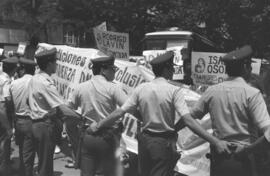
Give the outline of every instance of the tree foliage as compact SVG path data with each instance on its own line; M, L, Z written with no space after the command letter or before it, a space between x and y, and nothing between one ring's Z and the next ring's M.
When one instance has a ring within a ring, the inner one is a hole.
M22 20L30 33L35 33L36 30L41 29L49 22L67 22L73 25L79 31L86 31L90 32L93 27L104 21L107 22L109 30L121 32L125 32L130 34L131 47L135 48L140 45L145 33L171 27L176 26L184 30L191 30L205 35L209 38L223 46L226 51L230 50L247 43L253 44L257 49L258 55L262 55L265 51L270 42L268 39L270 36L270 0L165 0L72 0L0 0L0 6L5 14L11 14L13 13L20 14L18 19ZM207 27L203 28L198 27L198 23L205 23ZM33 8L33 1L35 1L35 7Z

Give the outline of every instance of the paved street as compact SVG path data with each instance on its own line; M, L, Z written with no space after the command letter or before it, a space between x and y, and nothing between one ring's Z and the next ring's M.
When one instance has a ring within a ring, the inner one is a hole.
M68 157L61 152L62 153L56 154L54 156L54 176L79 176L79 170L67 168L65 166L70 158L71 157ZM12 158L12 175L10 176L19 176L19 157L18 146L15 145L13 141L12 146L13 150L11 158ZM69 150L67 146L66 145L62 145L65 146L61 149L65 152L63 153L69 153ZM37 158L36 156L35 167L36 168L37 166Z

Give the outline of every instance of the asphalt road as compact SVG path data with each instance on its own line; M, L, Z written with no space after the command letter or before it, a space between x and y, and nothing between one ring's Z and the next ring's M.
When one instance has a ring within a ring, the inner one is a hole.
M61 152L58 154L54 154L54 176L79 176L80 174L79 170L78 169L70 168L66 168L65 165L69 162L67 161L71 159L70 158L68 155L69 155L70 151L69 147L67 145L63 145L62 148L62 152ZM19 155L18 146L15 145L13 141L12 143L12 150L11 161L12 159L11 166L11 176L20 176L19 173ZM37 166L37 156L35 160L35 166L34 164L35 169L33 170L36 170ZM65 153L67 154L64 154Z

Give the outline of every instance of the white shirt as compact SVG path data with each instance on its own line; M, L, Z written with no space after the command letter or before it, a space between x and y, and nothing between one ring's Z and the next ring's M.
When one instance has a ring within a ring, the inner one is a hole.
M106 80L102 75L96 75L90 80L80 84L74 90L73 94L69 100L69 104L75 109L79 107L81 108L81 112L84 117L89 118L94 121L98 122L105 118L112 112L116 109L117 105L122 105L127 98L127 96L122 89L117 86L116 84Z
M142 125L142 130L148 130L154 132L161 132L174 131L175 119L175 113L176 111L179 115L181 117L189 113L189 110L186 104L183 93L181 88L175 86L169 83L163 78L157 78L153 80L153 81L139 85L128 99L121 108L123 110L126 112L131 110L135 110L138 106L140 113L142 117L143 124Z
M11 83L10 90L12 97L13 102L15 111L15 114L23 116L30 116L31 112L27 102L28 100L29 88L28 90L29 83L33 76L28 74L25 74L23 77L15 80Z
M270 119L265 102L259 90L248 85L242 77L236 77L222 83L209 87L198 102L191 111L191 115L196 118L202 118L205 114L209 112L211 117L212 123L212 127L214 131L214 135L220 139L227 140L227 141L245 144L249 144L253 142L256 138L254 131L256 130L256 128L260 129L264 134L269 136L266 131L270 128ZM270 137L265 136L269 139Z
M40 71L40 72L33 76L29 84L29 105L31 112L32 118L35 119L39 119L44 117L44 115L48 113L51 109L56 107L62 104L64 104L64 102L57 90L53 80L52 79L48 74L42 71Z
M4 102L5 100L5 98L10 97L10 92L9 92L11 81L11 77L10 79L9 75L4 72L0 72L0 102Z

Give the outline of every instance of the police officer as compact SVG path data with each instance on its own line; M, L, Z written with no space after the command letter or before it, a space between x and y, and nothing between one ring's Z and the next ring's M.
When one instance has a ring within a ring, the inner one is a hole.
M10 92L9 93L10 84L12 80L12 78L16 72L17 67L18 59L17 57L10 57L2 60L3 64L3 72L0 73L0 175L8 175L8 169L10 158L10 141L12 134L12 127L11 123L12 119L12 110Z
M76 87L70 100L70 106L76 109L80 107L82 115L87 118L90 123L92 122L96 123L107 117L110 113L116 109L117 105L121 106L127 98L126 93L113 82L116 70L116 66L114 64L115 58L110 56L106 56L91 60L93 64L92 70L94 75L91 80L82 83ZM86 134L84 137L82 142L80 167L81 171L81 176L94 176L100 166L102 171L105 176L115 175L115 158L114 154L115 152L116 144L120 140L116 138L117 134L112 129L107 129L96 135Z
M55 122L57 119L56 108L65 107L64 102L57 91L56 87L53 80L50 76L56 72L56 48L46 49L36 54L35 57L40 70L37 74L34 75L29 84L29 97L28 97L32 120L32 126L34 141L36 148L38 156L38 170L39 176L53 176L53 156L56 143L56 137L58 137L61 126L56 126Z
M184 95L181 88L175 86L167 82L167 80L172 78L174 69L173 64L174 53L170 51L157 57L151 61L153 71L156 77L153 81L139 85L125 103L118 109L111 114L105 119L97 124L90 125L93 131L98 131L110 125L125 113L133 109L139 108L139 111L142 117L142 131L138 137L138 147L139 169L141 176L169 176L173 175L173 171L179 156L176 151L176 146L177 134L175 130L175 110L186 125L199 135L215 146L219 152L229 152L228 144L213 137L202 128L189 114L189 109L188 109L184 99Z
M19 146L20 168L20 172L22 176L33 176L33 168L35 155L34 140L33 141L32 124L31 112L27 103L28 97L28 87L29 83L33 76L35 72L35 67L36 63L32 60L21 57L19 60L20 66L18 69L19 74L21 78L15 80L11 83L10 90L15 112L15 136L16 142Z
M260 129L265 136L262 138L264 142L270 141L269 134L266 130L270 128L270 120L264 100L259 90L248 85L245 80L249 77L252 69L251 65L252 47L247 45L237 50L231 52L224 56L222 59L226 66L226 71L230 78L222 83L209 87L192 110L191 111L191 115L195 118L202 118L205 114L209 112L212 120L212 126L215 136L220 139L233 143L231 150L237 153L255 141L253 133L256 129ZM211 175L214 176L248 176L254 174L254 163L248 155L242 155L242 157L237 157L240 155L221 155L216 152L215 149L211 148Z

